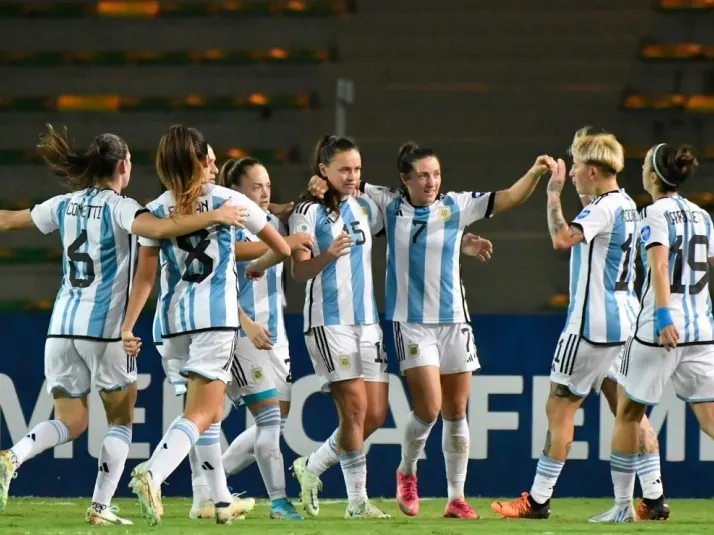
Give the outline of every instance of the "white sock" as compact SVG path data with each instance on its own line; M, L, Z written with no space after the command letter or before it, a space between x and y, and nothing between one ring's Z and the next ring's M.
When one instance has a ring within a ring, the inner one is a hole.
M235 438L223 455L224 468L227 475L234 475L239 473L256 461L255 454L255 436L257 432L256 426L254 425L245 430ZM287 417L281 415L280 426L280 433L283 431Z
M39 423L24 437L9 450L15 455L17 469L24 462L49 449L70 441L71 435L67 426L59 420L52 420Z
M644 498L649 499L657 499L663 496L663 487L661 475L660 456L658 452L638 455L638 460L636 468Z
M536 467L536 474L530 492L531 497L539 504L545 504L552 496L554 488L564 465L564 462L551 459L544 454L541 454Z
M152 455L153 460L149 467L155 484L159 486L167 479L170 474L174 472L193 447L199 437L199 432L197 426L191 421L181 416L171 427L162 441L157 448L158 452Z
M255 415L256 426L255 441L255 457L270 500L277 500L287 497L286 490L284 463L280 448L280 411L278 405L271 405L258 410Z
M404 435L402 444L401 461L397 471L404 475L412 475L417 473L417 463L424 449L425 445L434 423L426 423L421 420L412 412L411 412L404 430Z
M464 498L464 488L468 465L469 448L470 438L467 420L465 417L457 420L449 420L443 419L442 448L445 460L449 502L460 498Z
M249 427L235 438L223 454L223 462L225 471L229 475L237 474L252 464L256 460L255 453L255 440L258 428L254 425Z
M188 454L191 471L193 498L193 507L199 507L203 504L212 501L212 497L207 482L203 476L203 472L194 447Z
M339 459L345 481L349 504L355 503L367 498L366 485L367 474L366 461L366 457L363 449L350 452L345 452Z
M179 414L169 426L165 434L161 439L157 446L150 457L146 463L146 465L149 469L153 463L156 457L161 451L166 440L174 425L183 418L183 414Z
M306 461L306 468L311 473L319 477L329 468L341 462L341 458L338 453L337 436L338 430L335 430L331 436L312 453L308 457Z
M195 451L205 480L212 496L216 504L231 504L233 499L227 485L226 476L222 462L222 455L220 443L220 439L221 427L220 423L213 423L200 437L195 444Z
M111 425L108 429L103 442L98 464L99 465L97 478L91 503L109 506L122 474L129 451L132 437L132 426Z
M614 487L615 500L617 504L622 505L631 503L634 494L635 476L638 454L621 454L612 452L610 457L611 469L611 474Z

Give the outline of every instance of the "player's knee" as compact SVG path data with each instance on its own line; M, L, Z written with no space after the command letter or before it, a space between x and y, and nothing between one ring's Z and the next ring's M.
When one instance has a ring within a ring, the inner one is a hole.
M59 419L66 425L70 432L71 440L74 440L81 436L87 429L88 425L88 418L86 413L66 416L68 415L64 415Z
M646 406L632 400L625 395L623 395L618 397L616 419L625 422L630 423L635 422L640 423L646 412Z

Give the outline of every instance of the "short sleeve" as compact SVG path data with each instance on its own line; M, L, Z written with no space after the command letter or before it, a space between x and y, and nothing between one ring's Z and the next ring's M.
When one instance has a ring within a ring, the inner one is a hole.
M298 204L289 219L289 230L291 234L302 232L315 236L316 214L316 210L317 204L308 202Z
M453 197L459 207L460 212L463 214L464 226L467 226L474 222L482 219L489 218L493 215L493 210L495 199L495 193L489 192L463 192L461 193L450 193L449 195Z
M62 209L62 201L68 199L69 195L61 195L53 197L42 203L34 206L31 212L31 217L34 224L42 233L47 234L56 230L59 228L59 210Z
M597 204L591 203L584 208L573 221L570 225L579 228L582 232L585 243L589 243L599 234L612 225L612 217L610 213Z
M707 253L708 258L714 257L714 236L712 232L712 228L713 228L711 216L705 212L706 219L707 225L707 236L709 241L708 246L708 255Z
M267 215L257 204L244 195L232 191L231 200L237 205L246 207L248 210L248 218L243 223L244 227L250 232L256 235L260 233L268 222Z
M640 235L642 244L646 250L657 245L663 245L669 247L669 225L663 213L658 210L654 210L651 207L645 211L645 216L642 221Z
M133 199L129 198L123 198L113 205L113 218L118 227L123 229L130 234L132 233L132 227L134 220L140 212L144 211L149 212Z
M161 218L163 215L163 210L159 208L160 204L157 204L157 201L152 201L143 209L151 213L156 217ZM139 236L138 238L138 242L140 246L153 247L161 247L160 240Z
M376 235L384 230L384 219L381 211L377 206L375 202L371 200L371 198L367 196L355 198L367 217L368 218L372 235Z
M360 189L381 211L385 211L390 202L400 195L398 191L393 189L381 186L376 186L362 181L360 184Z

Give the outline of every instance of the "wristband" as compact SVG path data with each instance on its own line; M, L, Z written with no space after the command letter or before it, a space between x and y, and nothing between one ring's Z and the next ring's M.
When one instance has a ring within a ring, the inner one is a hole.
M671 313L667 307L663 307L655 309L655 323L657 331L660 332L665 328L673 324Z

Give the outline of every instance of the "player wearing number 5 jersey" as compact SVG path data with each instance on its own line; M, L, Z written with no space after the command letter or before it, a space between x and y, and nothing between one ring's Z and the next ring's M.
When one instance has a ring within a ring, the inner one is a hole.
M225 387L228 381L235 335L239 325L235 253L235 227L220 225L159 243L162 269L159 309L165 358L184 361L180 373L188 378L187 401L183 417L174 422L164 437L159 453L134 473L130 486L139 499L142 512L151 526L160 523L163 511L159 486L173 472L194 446L199 461L214 468L205 472L205 478L215 502L215 514L217 523L228 523L243 512L239 501L235 500L228 489L221 461L220 434ZM248 276L255 276L287 257L291 250L273 227L269 226L262 210L240 193L207 182L217 171L213 153L202 134L193 128L174 126L161 138L157 155L157 172L167 191L147 206L158 217L206 211L228 203L247 207L248 215L243 225L267 243L273 250L251 264L247 270ZM137 282L132 291L122 335L126 347L136 353L140 342L130 333L148 295L149 284ZM156 250L156 242L143 242L149 251ZM155 259L145 256L151 269L157 265Z
M237 208L228 208L199 215L183 216L162 220L144 211L137 202L121 195L121 190L127 186L131 175L130 152L125 141L113 134L98 135L84 154L75 153L66 131L60 133L48 124L48 132L42 135L38 148L54 174L63 178L73 192L55 197L29 210L0 213L0 230L35 227L45 234L59 229L63 250L63 278L53 309L45 350L45 373L48 391L54 397L55 419L36 426L9 451L0 452L0 513L6 505L10 481L21 464L45 450L79 437L86 430L88 420L87 397L91 388L98 389L105 407L109 428L104 440L99 460L99 471L91 505L84 518L92 524L132 524L117 516L110 502L122 473L131 440L134 402L136 398L136 362L123 351L120 341L120 330L124 315L135 256L135 244L131 234L160 238L191 232L218 222L238 223Z
M543 453L538 462L534 481L530 492L511 502L494 502L491 509L505 517L532 518L547 518L550 514L550 499L573 440L575 413L591 390L599 391L608 375L631 331L638 309L633 285L639 217L635 202L618 186L616 174L624 168L624 150L613 134L591 132L588 128L577 132L570 149L574 163L570 173L579 195L592 199L569 226L563 217L559 197L567 177L564 160L552 163L552 176L548 185L548 223L554 249L571 250L570 267L570 304L564 328L556 347L550 375L551 387L546 406L549 428ZM659 469L659 458L655 457L643 457L645 472L650 473ZM604 394L615 404L616 395L612 389ZM642 431L652 432L647 423ZM662 495L660 480L658 497ZM647 487L645 477L643 489Z
M653 204L644 209L640 233L642 245L647 252L646 271L641 301L641 308L632 337L628 342L621 365L618 404L611 451L611 471L615 494L615 505L605 513L591 518L591 522L628 522L636 519L632 504L635 471L637 467L639 446L638 425L645 415L646 407L659 403L665 386L671 378L677 396L690 404L704 432L714 439L714 322L709 287L708 264L714 263L714 240L711 217L707 212L677 194L679 187L697 168L698 162L688 147L661 144L649 150L643 166L643 181L645 189L652 196Z
M291 233L303 232L315 237L312 251L293 251L293 278L307 282L304 312L305 341L315 370L331 393L338 408L339 427L326 443L307 458L299 458L293 465L296 477L300 480L303 504L309 515L315 516L318 511L316 496L320 474L330 466L338 455L345 480L349 502L345 518L386 518L390 517L371 504L366 493L366 460L363 447L365 438L383 424L387 408L388 381L386 371L386 363L373 288L371 257L372 251L372 235L381 231L383 226L381 214L372 201L353 197L361 172L361 157L357 146L347 138L326 135L316 145L312 172L327 182L329 188L322 201L307 193L296 207L289 221Z

